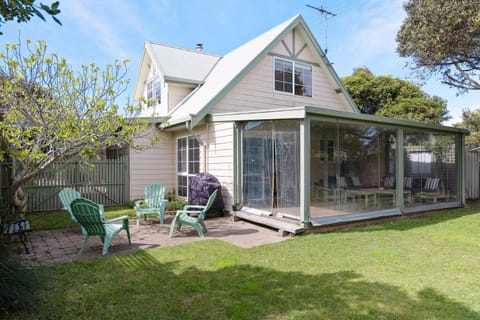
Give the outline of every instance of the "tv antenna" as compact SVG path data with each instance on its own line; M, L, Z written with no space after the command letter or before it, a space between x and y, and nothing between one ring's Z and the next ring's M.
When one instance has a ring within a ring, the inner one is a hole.
M317 7L307 4L306 5L307 7L311 8L320 12L320 14L324 16L325 20L325 55L327 54L328 50L328 46L327 41L328 43L328 15L335 16L337 15L325 9L323 6Z

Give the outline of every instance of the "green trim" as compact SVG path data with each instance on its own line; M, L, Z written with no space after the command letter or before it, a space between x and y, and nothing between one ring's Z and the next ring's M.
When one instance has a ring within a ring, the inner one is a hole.
M396 205L399 209L404 210L404 191L403 193L404 185L404 141L403 128L398 128L396 136L396 143L397 147L395 156L396 158L396 174L395 172L396 178Z
M294 56L291 57L276 53L272 52L271 52L267 55L274 57L287 60L311 65L317 67L321 68L321 66L319 63L306 60L299 59Z
M456 155L456 164L458 181L457 182L457 192L458 198L462 206L466 206L465 181L465 136L461 135L456 137L455 141Z
M299 51L299 52L295 54L295 58L298 59L298 56L307 48L307 44L305 43Z
M389 209L387 210L381 210L361 213L357 213L325 217L319 218L315 218L310 221L313 226L322 226L338 224L349 222L365 220L376 218L391 216L397 216L401 215L401 211L398 209Z
M165 83L166 82L168 82L174 84L181 84L186 85L186 84L190 85L194 87L198 85L202 84L205 82L202 80L197 80L187 79L175 77L168 76L164 76Z
M310 172L311 168L310 157L311 148L310 135L310 121L308 118L300 123L300 176L300 188L301 186L300 195L300 218L303 225L305 228L305 224L310 221L310 184Z
M242 150L241 135L241 131L239 126L237 123L233 123L233 187L233 196L232 200L234 204L237 200L238 201L243 204L243 195L241 186L243 185L243 181L241 173L242 168L241 163L241 157L243 153Z
M290 57L290 59L294 57L294 56L283 39L282 38L281 42L284 47L288 53Z
M255 110L244 112L237 113L233 113L217 114L211 115L210 120L213 122L222 122L239 121L262 120L294 119L305 119L306 115L305 111L303 107L298 108L292 108L274 109L268 110L262 109L258 105Z
M396 119L378 116L348 112L309 106L299 107L292 107L276 109L261 109L261 106L255 106L254 110L245 112L241 112L218 114L211 115L210 120L214 122L244 121L253 120L297 119L306 118L328 122L336 122L357 124L360 122L364 124L378 125L379 124L386 128L397 129L400 127L416 130L456 133L465 135L468 134L468 130L461 128L457 128L431 124L405 120Z
M462 206L461 202L459 201L451 201L453 202L448 202L433 204L425 204L412 207L406 207L403 211L403 215L413 214L415 213L432 211L453 208L457 208Z
M383 125L388 125L397 126L408 128L431 130L438 131L458 133L464 134L468 134L468 130L461 128L456 128L412 121L390 118L372 115L364 114L360 114L349 112L340 111L309 106L305 106L305 110L308 116L315 115L319 115L327 117L332 117L342 119L353 120L365 122L375 123L379 123Z
M295 28L292 28L292 53L293 51L292 57L296 56L295 55L296 48L295 47L295 40L296 36L295 32Z

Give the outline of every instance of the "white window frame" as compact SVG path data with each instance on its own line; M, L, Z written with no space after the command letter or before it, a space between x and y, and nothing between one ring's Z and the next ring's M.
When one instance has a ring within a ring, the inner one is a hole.
M200 171L200 145L194 136L182 136L178 138L177 136L175 150L176 148L176 171L175 175L176 179L176 196L184 196L188 197L188 187L190 178L196 176ZM193 149L196 149L198 153L198 172L189 172L189 164L195 162L195 160L190 158L190 152L189 141L193 140L196 145ZM180 162L179 153L179 141L186 138L186 149L185 153L186 153L185 157L186 168L185 166L186 171L179 171L179 160ZM185 194L179 195L179 185L178 181L179 177L187 177L187 186L186 184L187 189Z
M159 77L155 76L153 77L147 81L146 86L146 95L147 103L149 107L160 104L161 102L161 81ZM151 86L151 88L148 87Z
M313 66L309 64L292 60L286 59L284 58L274 57L273 62L273 88L275 93L279 93L284 94L310 98L313 97ZM291 92L279 90L276 89L276 62L277 60L284 61L292 64L292 90ZM295 93L295 89L296 85L295 80L295 75L297 66L306 69L310 68L311 74L311 95L299 95Z

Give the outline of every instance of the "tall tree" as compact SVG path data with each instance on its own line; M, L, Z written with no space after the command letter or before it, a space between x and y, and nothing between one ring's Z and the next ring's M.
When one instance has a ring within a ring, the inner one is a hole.
M0 123L0 134L2 145L0 157L8 157L14 160L14 174L10 189L10 208L2 214L2 223L15 221L25 208L25 199L22 187L37 175L59 160L78 155L87 162L101 149L107 146L129 145L135 148L135 137L140 136L145 124L135 116L140 108L127 103L121 115L116 99L126 90L129 81L126 77L126 65L116 61L102 70L94 64L85 65L76 73L66 61L55 54L48 54L46 44L42 41L33 46L28 42L26 48L18 44L5 46L5 52L0 55L0 115L3 119Z
M386 75L382 76L375 76L368 68L364 67L355 69L352 75L341 78L345 86L362 113L373 114L401 119L417 121L438 124L449 119L446 101L436 96L432 97L423 91L419 86L408 81Z
M45 21L46 21L44 14L50 15L54 21L61 25L61 23L56 17L60 12L59 5L59 1L55 1L50 5L42 4L44 3L35 4L35 0L0 0L0 26L8 21L16 20L18 23L30 21L32 17L36 16ZM0 35L4 34L0 30Z
M466 128L470 131L470 135L466 136L465 141L466 144L478 147L480 147L480 108L472 111L469 109L465 109L462 113L462 122L455 125L458 127Z
M480 89L480 1L466 0L409 0L404 6L407 16L397 35L398 51L401 57L411 58L413 68L418 71L418 75L425 77L440 75L443 83L457 88L461 92Z

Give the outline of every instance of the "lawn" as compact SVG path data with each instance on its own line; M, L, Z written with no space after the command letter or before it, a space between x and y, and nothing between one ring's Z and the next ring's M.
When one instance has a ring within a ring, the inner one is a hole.
M39 292L41 303L35 314L16 314L17 319L37 318L42 319L456 319L480 319L480 214L479 203L473 203L470 209L456 209L421 218L392 222L330 233L301 236L276 244L243 249L218 240L207 240L184 245L146 250L130 254L114 255L87 261L68 263L43 269L49 275L47 281Z

